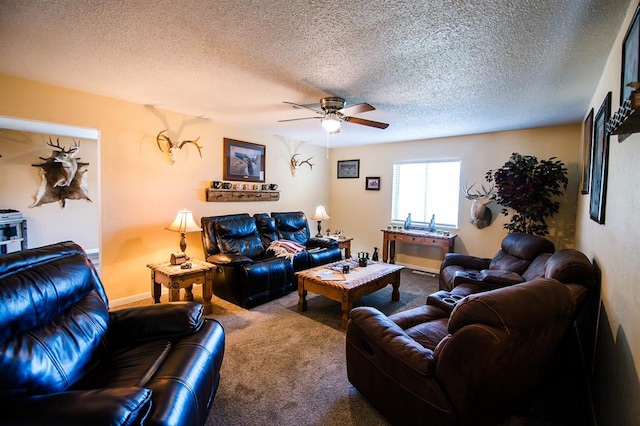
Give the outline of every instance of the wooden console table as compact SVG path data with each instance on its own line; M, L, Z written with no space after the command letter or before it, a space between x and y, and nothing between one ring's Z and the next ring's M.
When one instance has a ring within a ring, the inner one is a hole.
M444 260L446 252L453 252L456 234L446 235L433 233L425 231L413 230L390 230L382 229L383 234L382 259L385 263L389 259L388 263L395 264L395 246L396 242L437 247L442 249L441 260Z

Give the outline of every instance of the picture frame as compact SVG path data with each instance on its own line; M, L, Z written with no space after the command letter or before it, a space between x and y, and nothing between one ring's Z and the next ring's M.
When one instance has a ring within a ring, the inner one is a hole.
M337 178L359 178L359 168L360 160L342 160L337 162Z
M223 157L223 180L229 180L255 182L265 182L266 168L266 149L265 145L224 138Z
M589 194L590 188L591 156L593 140L593 129L594 111L592 107L584 121L583 128L582 160L582 171L581 194Z
M365 188L367 190L380 190L380 177L366 177L366 181Z
M626 34L622 43L622 62L620 84L620 105L631 96L631 94L635 89L626 85L632 82L640 82L640 68L638 65L638 57L640 50L640 6L637 6L634 14Z
M608 92L597 112L594 119L593 144L591 156L592 160L589 210L590 218L600 224L605 224L605 215L607 184L609 149L610 136L606 130L606 124L610 117L611 101L612 93Z

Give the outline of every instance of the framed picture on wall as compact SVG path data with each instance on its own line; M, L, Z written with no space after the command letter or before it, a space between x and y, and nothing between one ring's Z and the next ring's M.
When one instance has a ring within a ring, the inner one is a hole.
M635 89L626 85L633 82L640 82L639 51L640 53L640 6L637 7L624 39L622 46L621 88L620 93L620 104L621 106L625 99L629 99L630 95Z
M366 190L380 190L380 177L366 177Z
M590 189L591 154L593 137L593 117L594 111L592 107L586 118L583 125L582 163L582 171L581 194L588 194Z
M230 180L256 182L265 182L266 147L263 145L224 138L223 167L223 180Z
M610 117L611 99L612 95L609 91L594 118L593 146L592 148L591 187L590 202L589 206L590 218L600 224L604 224L605 218L605 212L607 185L609 146L610 137L605 128Z
M346 160L342 161L337 161L337 178L359 178L359 160Z

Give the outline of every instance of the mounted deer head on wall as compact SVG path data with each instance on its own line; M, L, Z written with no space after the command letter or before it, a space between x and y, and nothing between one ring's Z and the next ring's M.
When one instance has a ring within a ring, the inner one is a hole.
M488 190L482 185L480 190L476 190L472 192L472 188L475 186L475 182L471 187L464 186L463 190L465 194L465 198L473 201L470 212L470 221L477 229L482 229L490 225L492 220L492 213L487 205L494 201L496 196L494 191L495 187L493 186Z
M44 163L31 165L40 168L41 183L36 195L36 201L29 207L35 207L44 204L59 201L62 208L66 207L66 199L85 199L91 202L88 193L86 174L88 170L89 163L80 162L76 157L79 152L80 146L79 142L74 141L72 146L68 148L60 146L59 137L54 145L50 137L47 145L54 148L49 158L39 157Z

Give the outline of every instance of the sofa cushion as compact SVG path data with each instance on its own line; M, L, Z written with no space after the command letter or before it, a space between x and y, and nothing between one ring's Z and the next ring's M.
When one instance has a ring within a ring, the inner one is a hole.
M256 222L253 217L248 217L216 222L215 227L218 242L219 250L224 253L228 253L245 256L253 258L264 254L264 250L262 244L257 228Z
M272 211L271 216L275 218L280 238L294 241L305 246L310 236L307 219L304 213L300 211L301 212L284 212L280 213Z

